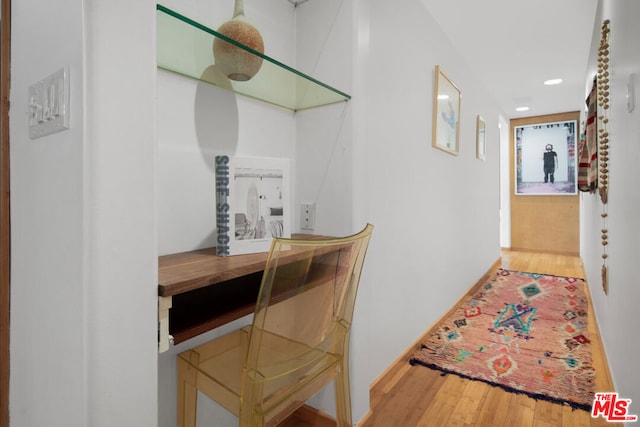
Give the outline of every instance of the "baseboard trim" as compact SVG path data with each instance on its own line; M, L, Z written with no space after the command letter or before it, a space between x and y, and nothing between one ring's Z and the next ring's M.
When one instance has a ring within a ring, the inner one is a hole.
M509 248L502 248L503 251L522 252L540 253L547 254L561 255L568 256L572 256L579 257L581 253L572 251L558 251L543 249L536 249L524 248L513 247Z

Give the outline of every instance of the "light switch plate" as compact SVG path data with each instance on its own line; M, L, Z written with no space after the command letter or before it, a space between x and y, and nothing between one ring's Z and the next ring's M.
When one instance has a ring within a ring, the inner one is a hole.
M29 135L30 139L34 139L61 131L69 128L69 67L67 66L57 71L44 79L30 86L28 90L28 119Z

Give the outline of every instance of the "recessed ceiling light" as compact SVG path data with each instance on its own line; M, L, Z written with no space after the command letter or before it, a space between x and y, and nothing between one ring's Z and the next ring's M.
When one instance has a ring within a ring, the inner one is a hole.
M544 82L545 85L556 85L562 83L563 80L559 78L555 79L551 79Z
M449 95L445 94L439 94L437 97L438 100L445 100L449 99Z
M515 110L519 112L529 111L529 107L525 106L521 106L523 107L517 107Z

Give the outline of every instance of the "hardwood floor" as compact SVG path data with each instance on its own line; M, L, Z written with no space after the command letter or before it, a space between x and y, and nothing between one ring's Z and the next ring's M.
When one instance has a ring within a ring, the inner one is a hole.
M602 418L593 419L587 411L573 410L569 407L544 401L537 401L524 395L515 394L477 381L466 380L454 375L441 376L440 372L422 367L409 365L408 360L413 346L385 372L371 387L371 410L358 427L417 426L476 426L480 427L519 426L608 426L616 424L608 423ZM496 263L489 273L499 266L514 270L584 278L583 266L580 257L551 254L505 251L500 262ZM596 371L596 386L598 391L613 391L612 383L598 330L590 306L588 328L593 345L593 358Z
M370 399L371 411L357 427L470 426L484 427L549 426L611 426L620 424L607 423L603 418L592 419L588 412L544 401L537 401L524 395L515 394L477 381L466 380L452 374L443 376L437 371L418 366L411 366L407 360L421 339L417 339L416 345L408 349L370 388ZM502 257L487 273L491 274L498 267L522 271L577 277L584 277L583 265L579 257L551 254L504 251ZM596 386L598 391L613 391L612 383L598 330L590 306L589 332L593 345L593 358L596 371ZM336 426L317 413L315 420L308 418L308 411L304 420L295 414L287 421L286 426Z

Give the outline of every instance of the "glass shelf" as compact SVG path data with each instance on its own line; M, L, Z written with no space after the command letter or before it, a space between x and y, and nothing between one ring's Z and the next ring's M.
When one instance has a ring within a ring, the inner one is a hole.
M162 69L212 84L221 88L296 111L340 102L349 101L350 96L269 57L264 55L178 13L158 4L157 9L157 66ZM215 36L263 58L263 63L258 73L250 81L234 81L229 79L215 67L212 46Z

